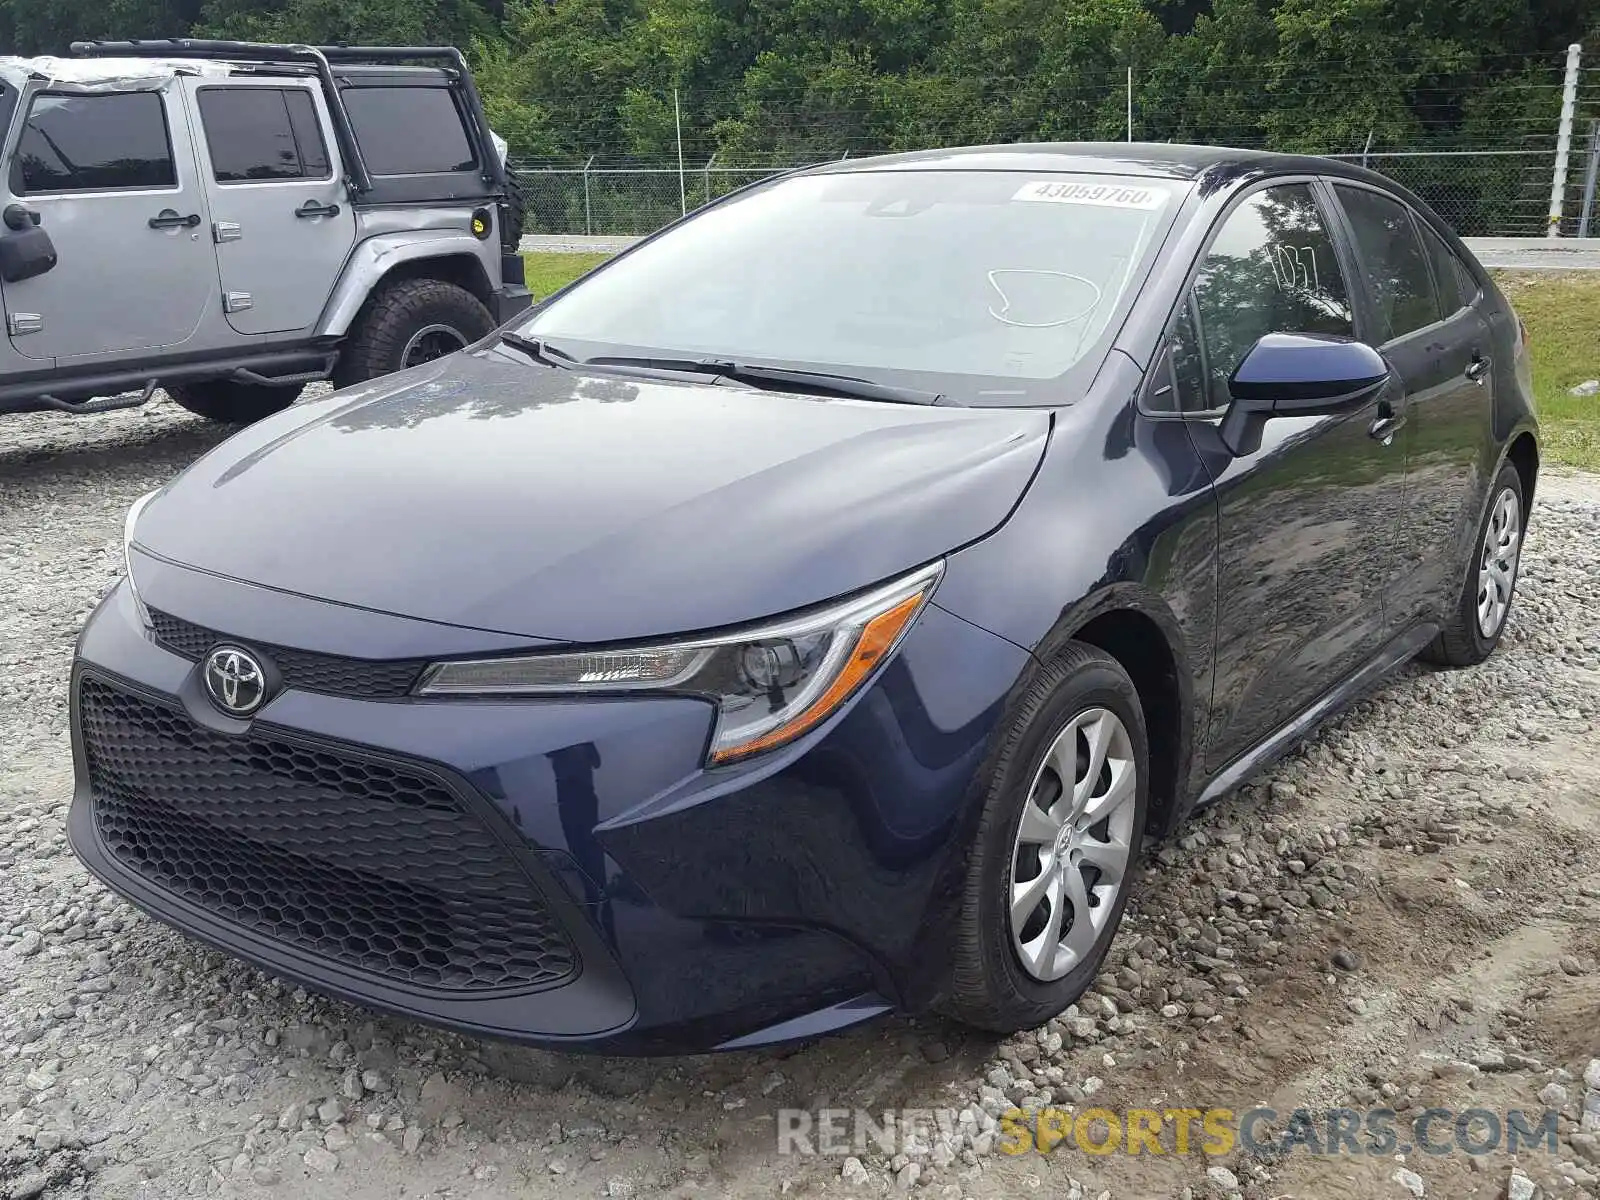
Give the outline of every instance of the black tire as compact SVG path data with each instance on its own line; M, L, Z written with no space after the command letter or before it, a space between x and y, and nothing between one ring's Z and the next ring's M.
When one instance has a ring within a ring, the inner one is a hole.
M457 341L462 347L479 341L495 327L488 309L472 294L457 285L438 280L413 278L386 283L370 298L343 345L332 376L336 387L350 386L427 361L424 357L407 363L408 348L415 337L434 327L449 332L433 335L437 342Z
M1527 513L1520 476L1512 463L1503 464L1495 479L1486 507L1465 562L1460 590L1454 599L1441 633L1418 655L1425 661L1441 666L1457 668L1475 665L1484 661L1498 645L1510 616L1520 561L1521 540L1526 531ZM1506 609L1492 635L1483 634L1478 615L1479 577L1486 555L1485 541L1501 497L1508 491L1515 497L1518 523L1516 561L1512 569L1511 590L1506 602Z
M1038 1026L1071 1005L1090 985L1117 930L1137 871L1148 802L1148 741L1142 706L1132 681L1117 661L1090 645L1071 641L1039 673L1009 714L1007 726L985 769L989 780L979 824L969 856L962 913L957 928L952 974L941 1009L951 1017L977 1027L1007 1033ZM1092 708L1105 708L1120 719L1128 733L1137 772L1130 857L1110 916L1089 953L1061 978L1044 983L1025 970L1012 941L1008 909L1018 827L1034 781L1055 739L1076 716Z
M301 393L303 385L297 384L272 386L248 384L228 379L213 379L172 385L166 389L175 402L188 411L215 421L234 424L248 424L280 411L293 403Z
M526 231L527 197L525 186L517 172L508 166L506 170L506 193L501 212L500 231L502 246L506 253L519 252L521 240Z

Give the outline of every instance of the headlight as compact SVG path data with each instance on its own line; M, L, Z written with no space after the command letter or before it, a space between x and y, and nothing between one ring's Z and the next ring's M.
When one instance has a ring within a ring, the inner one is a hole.
M138 518L150 501L159 493L160 489L156 489L138 498L131 506L125 519L123 541L123 545L125 572L138 614L145 625L150 625L148 613L139 595L138 589L133 575L131 561L131 548Z
M782 745L820 723L837 710L893 652L929 598L944 566L941 562L858 597L804 615L718 637L635 648L608 648L434 664L424 675L417 690L422 695L541 695L649 691L706 696L718 705L718 720L710 756L713 763L724 763Z

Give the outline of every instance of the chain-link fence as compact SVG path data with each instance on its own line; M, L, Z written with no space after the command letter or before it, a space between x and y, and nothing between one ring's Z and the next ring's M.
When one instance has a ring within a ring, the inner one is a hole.
M1125 92L1067 90L1060 95L1061 112L1082 114L1061 124L1051 137L1210 143L1314 153L1364 164L1415 191L1464 236L1600 235L1600 203L1593 197L1600 162L1600 56L1593 47L1576 71L1568 55L1531 58L1512 82L1493 92L1495 118L1462 119L1462 113L1492 94L1489 78L1411 97L1409 116L1431 128L1396 145L1381 133L1384 110L1377 112L1378 131L1346 121L1344 134L1356 144L1306 144L1304 133L1285 111L1339 112L1353 101L1324 81L1302 92L1252 90L1221 117L1145 100L1132 72ZM774 128L769 145L726 146L724 124L689 117L677 128L677 161L622 162L596 155L573 160L516 160L531 207L530 231L543 234L643 235L742 185L816 162L973 141L975 129L958 113L923 111L913 121L882 126L799 93L769 99L765 121ZM976 135L987 141L1031 141L1040 136L1022 123L1008 126L1002 118ZM575 138L598 133L606 114L577 113ZM1559 146L1568 145L1560 187L1556 187ZM763 122L743 122L742 137L755 137ZM1552 224L1552 190L1558 195L1560 218ZM1330 77L1326 64L1310 76ZM674 93L666 110L678 109Z
M723 167L711 162L679 168L675 165L563 166L516 164L531 208L530 231L544 234L643 235L736 188L813 162L757 167ZM1553 150L1405 151L1328 155L1368 166L1416 192L1463 236L1541 236L1547 231L1553 167ZM1563 232L1572 237L1579 233L1590 150L1588 134L1575 139L1567 176ZM1594 216L1586 233L1600 236L1600 216Z
M742 186L809 163L761 167L722 167L712 160L700 165L686 166L652 164L556 166L513 163L523 184L529 212L528 231L544 234L646 235L689 211Z

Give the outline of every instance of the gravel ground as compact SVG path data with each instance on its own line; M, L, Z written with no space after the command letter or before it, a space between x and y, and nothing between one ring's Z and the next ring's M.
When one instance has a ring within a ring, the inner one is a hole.
M126 906L89 879L65 846L64 819L71 785L64 682L82 618L120 571L119 535L126 505L220 439L221 431L165 404L93 418L6 417L0 428L0 744L0 1197L186 1198L199 1196L436 1197L870 1195L910 1188L928 1196L1182 1197L1597 1196L1600 1170L1600 1022L1600 477L1551 475L1542 481L1517 605L1504 647L1484 668L1455 674L1413 669L1330 724L1268 776L1201 816L1153 856L1095 993L1044 1029L998 1042L935 1020L893 1019L804 1049L663 1061L563 1057L448 1035L305 994L189 942ZM996 1144L995 1115L1014 1106L1086 1106L1357 1106L1562 1109L1557 1154L1342 1157L1003 1155ZM853 1158L777 1154L778 1109L938 1107L957 1112L953 1124Z

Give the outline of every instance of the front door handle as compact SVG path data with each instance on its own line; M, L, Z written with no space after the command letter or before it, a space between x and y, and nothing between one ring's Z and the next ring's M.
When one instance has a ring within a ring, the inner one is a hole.
M1369 436L1386 446L1392 443L1395 435L1406 423L1407 417L1402 414L1396 414L1391 404L1387 401L1381 401L1378 407L1378 416L1369 427Z
M338 216L341 210L338 204L323 205L314 200L308 200L295 210L296 217L306 219L320 217L333 217Z
M1487 377L1490 366L1490 360L1475 352L1464 372L1466 378L1482 386Z
M156 216L148 219L148 226L152 229L193 228L198 226L202 220L198 212L182 216L174 209L164 209Z

